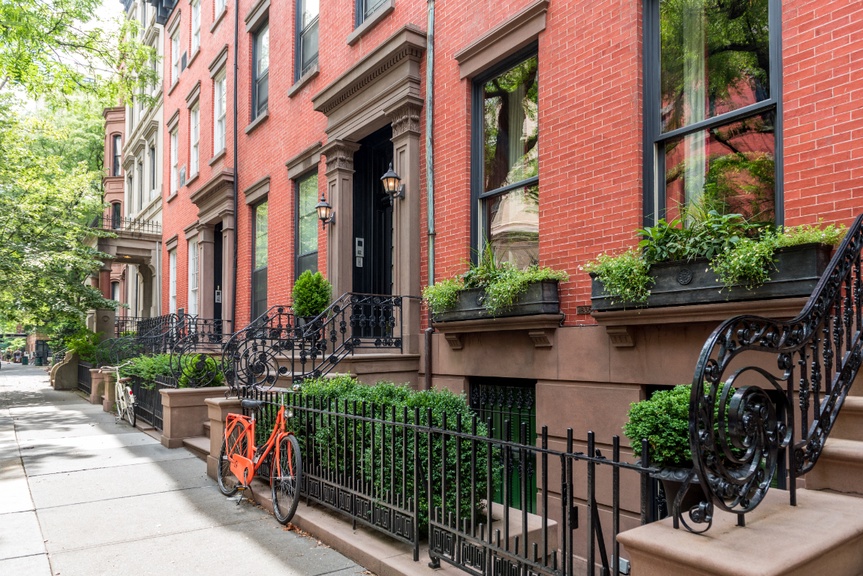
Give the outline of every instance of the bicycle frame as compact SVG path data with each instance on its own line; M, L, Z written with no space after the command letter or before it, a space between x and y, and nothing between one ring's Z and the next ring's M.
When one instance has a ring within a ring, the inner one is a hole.
M234 443L226 446L231 471L238 480L245 486L249 485L255 474L282 438L290 434L286 428L286 409L283 403L278 411L272 432L266 442L260 446L255 445L255 435L256 421L255 416L246 416L242 414L230 413L226 416L225 433L226 442L235 430L240 426L240 434L236 435Z

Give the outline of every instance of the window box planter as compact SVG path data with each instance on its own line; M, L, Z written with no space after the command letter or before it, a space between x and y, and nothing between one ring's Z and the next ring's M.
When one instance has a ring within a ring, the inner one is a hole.
M727 288L718 279L705 260L697 260L690 262L672 262L653 265L649 271L655 280L648 301L644 304L622 302L606 294L602 283L593 276L591 302L593 311L607 311L628 309L715 303L810 296L830 260L832 246L819 244L806 244L777 250L775 264L777 269L771 273L771 280L760 287L750 290L740 287Z
M547 280L529 285L527 292L519 296L513 306L506 310L493 315L483 307L485 291L481 289L467 289L459 292L456 304L453 308L433 315L432 319L434 323L472 320L495 319L493 318L550 314L558 314L560 310L558 287L558 280Z

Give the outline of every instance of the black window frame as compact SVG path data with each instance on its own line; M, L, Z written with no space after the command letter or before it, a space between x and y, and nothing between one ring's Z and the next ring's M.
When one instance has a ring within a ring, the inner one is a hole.
M294 227L295 233L294 244L295 248L294 253L294 277L298 278L303 271L308 269L313 273L318 272L318 257L320 250L320 246L316 236L316 251L301 254L299 252L301 244L300 231L301 233L300 220L301 214L300 210L301 204L301 199L300 195L302 183L312 178L318 178L318 173L316 170L303 174L294 180L295 196L295 208ZM313 199L317 203L319 181L314 189ZM316 235L318 230L317 224L318 220L316 210L313 216ZM314 257L314 267L309 267L306 263Z
M260 40L265 31L269 40L269 21L265 20L261 25L257 27L253 33L252 50L252 84L251 119L253 120L265 114L268 110L268 100L269 88L268 84L269 68L269 51L266 71L259 77L258 66L258 60L260 56ZM261 101L262 92L265 100Z
M120 229L122 224L122 206L120 202L112 202L111 207L111 228L115 230Z
M319 30L319 12L307 26L303 27L303 10L307 0L296 0L296 23L295 28L296 32L295 43L295 69L294 80L297 81L317 64L319 51L319 38L318 34ZM316 47L313 58L305 58L304 45L303 41L313 31L317 38Z
M121 162L122 152L122 134L112 134L112 176L122 176L122 166Z
M386 0L356 0L355 5L355 27L359 27L364 22L382 6L385 4Z
M539 50L538 41L533 41L529 45L495 64L472 79L471 94L471 119L470 156L471 178L470 182L471 196L471 218L470 231L471 261L477 263L483 247L480 243L479 230L488 228L481 221L484 217L484 210L480 209L481 202L517 188L539 185L540 178L537 176L489 191L484 191L484 114L484 97L483 86L489 80L535 55L539 66Z
M264 313L267 309L268 269L268 255L266 265L257 268L257 257L258 227L257 223L258 211L262 205L267 205L267 221L269 220L268 199L264 198L253 206L251 211L252 225L251 260L250 305L251 318L254 319ZM267 225L267 238L268 236L268 223Z
M782 115L781 0L768 0L769 55L769 83L770 97L759 102L664 133L661 128L660 8L660 0L643 0L644 20L644 39L643 62L644 72L643 95L643 154L643 226L654 226L659 218L665 218L666 194L664 178L665 162L664 144L670 140L711 128L725 126L769 112L774 112L774 204L775 223L781 226L784 222L784 209L783 178L784 166L782 141L783 127Z

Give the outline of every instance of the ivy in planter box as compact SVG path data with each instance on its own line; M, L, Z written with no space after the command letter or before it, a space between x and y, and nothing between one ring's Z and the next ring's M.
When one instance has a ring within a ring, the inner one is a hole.
M563 271L557 271L550 268L533 265L523 270L508 262L498 262L495 258L490 244L486 244L479 263L471 265L465 273L454 278L442 280L423 289L423 295L433 315L439 314L453 309L456 305L459 293L471 289L481 289L485 293L482 304L485 309L492 317L511 308L522 294L527 292L529 285L545 281L568 281L568 274Z
M583 267L595 280L599 281L612 304L644 305L648 302L655 279L651 272L653 265L672 262L692 262L703 258L726 291L734 288L755 289L768 282L776 271L777 250L809 244L837 246L845 234L845 227L832 224L825 227L807 225L785 228L748 223L740 214L721 214L715 210L708 210L692 218L693 211L683 218L670 221L660 220L657 225L637 231L643 238L637 247L617 256L602 254Z

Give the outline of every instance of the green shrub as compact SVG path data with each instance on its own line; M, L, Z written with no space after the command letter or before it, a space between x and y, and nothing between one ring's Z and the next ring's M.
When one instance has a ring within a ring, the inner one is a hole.
M691 385L679 385L669 390L657 391L648 399L630 404L627 422L622 429L634 450L638 451L642 439L647 439L649 445L651 465L662 467L690 467L692 458L689 443L689 408Z
M294 314L300 317L311 317L319 315L329 306L332 295L332 286L320 272L312 273L307 269L296 280L292 291L293 307Z
M218 361L212 357L204 354L195 354L181 357L180 362L181 373L178 379L178 388L184 388L191 387L195 388L200 387L214 387L221 386L224 382L224 376Z
M643 303L647 301L654 279L650 276L648 263L634 248L617 256L600 254L595 261L588 262L583 269L601 281L606 292L616 299L624 302Z
M99 342L99 335L88 330L84 330L66 339L67 351L71 351L77 354L81 362L97 364L97 345Z
M391 494L405 501L413 496L415 466L418 460L423 468L427 460L429 433L418 434L418 455L414 451L413 436L410 431L403 437L401 427L396 424L370 423L327 414L352 414L398 422L414 423L414 409L419 409L421 427L427 424L427 411L431 409L432 427L442 427L444 412L447 416L447 430L455 430L458 416L462 418L463 428L468 431L474 414L463 397L446 390L415 391L406 386L383 382L369 387L350 377L341 376L330 379L307 380L302 386L302 401L305 406L325 412L319 415L300 409L296 411L298 437L304 447L303 430L311 430L316 462L331 473L344 477L373 479L376 497L382 499ZM428 530L429 504L426 492L426 483L431 475L432 485L438 487L432 495L432 506L437 508L442 506L440 487L442 480L442 439L440 433L431 436L432 463L430 470L418 469L418 510L421 535ZM470 459L456 460L455 441L451 437L447 442L445 469L447 486L454 486L458 469L461 475L461 518L471 518L470 493L486 494L486 474L479 473L475 483L470 482ZM472 448L476 448L478 461L484 462L487 457L488 444L478 442L475 447L466 439L461 441L462 454L469 454ZM456 493L450 489L444 507L447 512L456 514ZM364 448L355 456L356 462L345 457L342 446ZM488 435L485 424L477 422L477 435ZM486 512L480 503L476 512L481 518ZM495 479L501 475L497 469Z
M172 376L171 359L171 354L158 354L156 355L141 355L130 359L129 363L120 367L120 375L124 377L134 376L140 378L144 387L150 389L156 386L158 377Z

